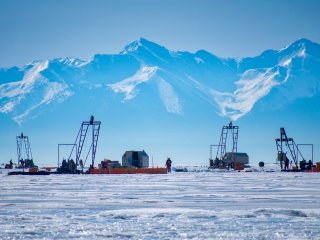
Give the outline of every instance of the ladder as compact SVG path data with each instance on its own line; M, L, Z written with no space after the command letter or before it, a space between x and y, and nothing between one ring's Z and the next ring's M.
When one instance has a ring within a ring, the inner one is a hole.
M92 160L91 163L93 167L95 165L94 164L96 152L98 141L101 122L99 121L94 121L94 117L92 116L91 115L90 121L83 121L74 144L68 160L70 160L71 156L73 152L74 148L76 148L76 167L80 166L80 161L81 155L86 138L88 134L89 128L90 126L92 130L92 140L89 151L88 151L86 159L89 155L90 151L91 151Z
M219 153L220 150L220 155L219 159L222 159L224 157L226 150L226 143L228 134L228 130L226 126L223 126L220 137L219 144L216 157L218 157Z
M221 164L222 163L225 155L227 146L227 142L229 131L232 136L232 153L237 153L238 136L239 126L233 126L231 121L229 124L230 125L224 126L222 128L219 143L216 156L217 159L219 154L219 158Z
M96 150L99 136L100 126L101 123L99 122L94 122L96 123L92 124L92 136L93 134L92 139L93 139L92 144L92 166L94 166L94 162L95 158Z
M79 137L79 141L77 146L76 155L76 166L78 166L80 159L81 154L86 137L88 130L89 126L90 125L86 123L88 122L83 122L81 126L78 135Z

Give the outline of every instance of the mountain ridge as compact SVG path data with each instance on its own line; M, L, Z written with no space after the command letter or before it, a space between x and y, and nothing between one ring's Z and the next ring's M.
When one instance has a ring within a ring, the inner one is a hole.
M220 58L204 50L199 50L194 53L178 51L172 51L143 37L130 43L118 54L95 54L87 61L70 57L49 60L35 61L22 67L0 68L0 113L8 115L20 125L36 112L41 113L41 108L50 108L50 105L58 105L77 94L78 91L87 91L88 96L96 89L110 89L116 95L121 95L123 105L135 99L138 94L148 94L141 91L145 84L151 84L152 95L157 96L168 113L181 115L194 99L190 99L190 96L194 96L200 104L208 104L216 110L218 115L237 120L251 111L257 103L267 97L280 109L283 105L279 104L278 95L285 97L284 103L303 97L311 97L320 91L319 82L320 45L306 39L300 39L280 50L267 50L255 57L238 59L228 58ZM307 86L300 83L297 78L309 78ZM111 92L106 90L106 94Z

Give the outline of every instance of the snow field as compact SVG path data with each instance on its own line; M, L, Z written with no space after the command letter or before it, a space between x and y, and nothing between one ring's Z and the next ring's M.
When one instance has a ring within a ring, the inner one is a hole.
M299 173L246 173L231 172L227 173L207 172L195 172L193 173L174 173L166 175L62 175L38 176L4 176L0 178L0 226L1 230L0 239L60 239L64 238L97 239L122 239L126 238L139 239L320 239L320 233L319 225L320 219L320 179L319 174Z

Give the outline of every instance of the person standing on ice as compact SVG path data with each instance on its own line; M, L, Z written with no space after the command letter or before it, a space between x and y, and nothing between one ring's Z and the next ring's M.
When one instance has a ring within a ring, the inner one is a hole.
M169 157L166 161L166 165L168 173L169 172L171 172L171 169L172 161Z
M285 170L287 170L288 172L289 168L289 160L286 156L285 159Z
M84 164L82 159L80 159L79 164L81 168L81 172L83 173L84 168Z

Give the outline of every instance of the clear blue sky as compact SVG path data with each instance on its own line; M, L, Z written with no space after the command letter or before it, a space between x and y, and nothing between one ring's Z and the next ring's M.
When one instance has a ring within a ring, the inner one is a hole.
M307 38L316 42L320 42L319 20L320 6L320 1L316 0L192 0L92 0L58 0L54 1L34 0L0 0L0 27L1 31L0 46L0 67L8 67L14 65L20 66L37 59L51 59L57 57L71 56L86 59L97 53L117 53L128 43L140 37L144 37L174 50L194 51L204 49L223 57L235 57L254 56L269 48L279 49L301 37Z

